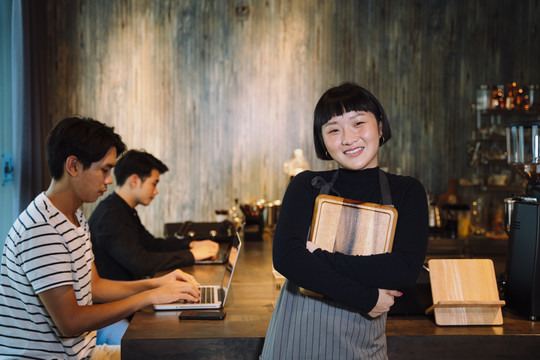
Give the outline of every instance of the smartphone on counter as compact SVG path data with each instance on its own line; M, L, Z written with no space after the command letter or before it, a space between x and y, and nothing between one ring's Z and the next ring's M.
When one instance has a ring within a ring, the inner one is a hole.
M181 320L223 320L226 314L224 311L214 310L185 310L180 313L179 318Z

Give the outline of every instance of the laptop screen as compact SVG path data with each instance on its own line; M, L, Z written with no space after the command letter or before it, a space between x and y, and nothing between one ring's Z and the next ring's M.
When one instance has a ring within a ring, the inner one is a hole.
M237 233L230 250L228 261L222 281L221 287L225 292L223 300L223 303L225 303L226 298L230 284L232 280L233 273L238 259L238 255L241 247L241 241L238 233Z

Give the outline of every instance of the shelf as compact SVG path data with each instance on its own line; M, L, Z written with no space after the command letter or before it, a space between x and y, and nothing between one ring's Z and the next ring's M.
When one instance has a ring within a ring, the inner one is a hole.
M483 142L481 143L488 142L486 143L493 142L506 142L506 135L500 134L493 134L483 135L485 134L479 132L477 137L474 138L469 141L470 143L475 144L478 142Z
M462 188L478 188L479 191L486 192L504 192L522 194L525 190L525 185L496 185L474 184L462 184L458 185Z
M481 207L483 212L482 223L487 231L493 230L503 216L504 206L504 198L525 193L525 185L519 175L508 165L508 160L506 136L507 126L517 122L538 121L540 124L540 114L537 110L533 111L498 109L473 110L474 127L471 137L467 143L467 150L470 156L470 179L475 179L468 184L464 181L459 183L464 192L467 201L482 199Z
M488 109L484 110L475 110L478 114L486 116L493 115L498 115L502 116L506 118L540 118L540 112L537 110L528 111L522 110L495 109L494 109Z

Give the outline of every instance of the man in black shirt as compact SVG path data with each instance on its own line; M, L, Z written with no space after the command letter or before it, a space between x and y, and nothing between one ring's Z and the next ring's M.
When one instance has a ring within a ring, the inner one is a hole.
M92 214L89 220L93 250L97 269L101 277L116 280L135 280L153 276L156 272L194 264L194 260L199 260L216 257L220 246L211 240L195 241L191 242L174 238L164 239L155 237L145 229L138 216L135 207L140 204L147 206L158 193L157 187L159 176L168 170L167 166L152 155L144 151L130 150L119 159L114 171L117 184L116 190L99 204Z
M142 151L130 150L117 161L114 173L117 184L115 192L99 203L89 219L90 233L97 271L102 278L127 281L152 277L156 272L194 264L195 260L217 257L219 245L213 241L207 240L192 242L172 238L168 239L156 238L145 229L138 216L135 207L140 204L147 206L158 193L157 186L160 174L169 170L166 165L149 153ZM121 339L129 323L129 319L124 319L97 331L97 344L120 345Z

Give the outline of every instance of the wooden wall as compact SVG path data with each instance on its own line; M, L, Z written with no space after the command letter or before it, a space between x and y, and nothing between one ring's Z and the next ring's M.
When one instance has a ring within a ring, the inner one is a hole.
M51 124L72 113L90 116L114 126L130 148L143 148L162 159L170 168L159 183L160 194L148 208L139 210L142 219L154 233L161 233L164 221L211 220L214 209L230 207L236 197L245 202L260 198L280 200L287 186L282 167L295 148L303 148L313 170L333 166L315 158L312 139L312 116L315 103L325 90L344 81L354 81L371 90L382 102L390 118L394 138L381 149L380 165L419 178L427 189L439 194L446 189L449 177L465 177L469 174L467 145L474 121L469 109L479 85L516 81L523 84L540 83L540 3L534 0L524 1L496 0L489 1L291 0L185 0L173 1L115 0L47 0L47 53L44 57L48 75L48 111ZM94 204L84 208L90 214Z

